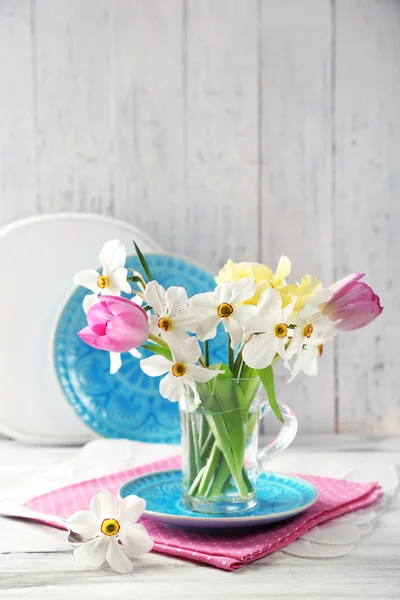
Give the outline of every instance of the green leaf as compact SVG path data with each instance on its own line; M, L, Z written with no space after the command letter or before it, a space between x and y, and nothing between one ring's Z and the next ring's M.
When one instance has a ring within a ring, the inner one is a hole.
M257 370L257 373L266 391L269 403L272 410L275 416L284 424L284 420L280 408L277 402L275 394L274 381L273 370L271 366L265 367L267 368Z
M143 344L142 347L149 351L160 355L165 357L170 360L172 360L172 357L171 352L168 347L159 346L155 344Z
M139 276L128 276L127 279L127 281L135 282L139 283L143 283L143 278Z
M133 241L137 255L142 266L150 282L154 279L148 264L144 256L139 248L135 242Z

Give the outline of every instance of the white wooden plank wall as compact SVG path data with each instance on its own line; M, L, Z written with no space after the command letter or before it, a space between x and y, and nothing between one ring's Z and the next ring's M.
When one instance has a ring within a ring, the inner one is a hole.
M399 248L400 143L400 2L394 0L141 0L0 0L0 225L33 213L76 210L109 214L135 223L158 240L166 250L181 252L217 269L229 256L236 260L260 260L274 266L283 251L292 258L295 278L308 271L328 283L354 270L368 272L368 279L381 296L386 312L368 329L342 336L323 358L320 377L283 385L286 374L278 376L279 396L296 408L303 432L334 432L400 433L400 413L398 359L400 291L398 261Z

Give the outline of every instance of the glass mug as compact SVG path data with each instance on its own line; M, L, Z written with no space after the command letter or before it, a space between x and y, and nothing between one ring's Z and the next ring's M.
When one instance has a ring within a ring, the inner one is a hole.
M240 378L219 380L216 386L208 384L196 384L201 401L200 405L194 405L192 390L187 389L180 402L182 465L182 496L184 504L192 510L206 514L230 514L246 511L256 506L257 502L256 489L258 476L266 464L288 447L296 436L298 426L296 417L291 409L284 405L280 405L284 422L277 436L263 448L259 448L259 434L261 419L271 411L265 392L258 378L244 379Z

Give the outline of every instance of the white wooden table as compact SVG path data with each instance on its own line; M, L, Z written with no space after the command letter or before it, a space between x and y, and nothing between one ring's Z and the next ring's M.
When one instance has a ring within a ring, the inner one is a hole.
M13 598L20 600L27 598L86 599L100 600L111 598L156 600L161 599L209 600L292 599L317 599L338 598L342 600L364 598L383 600L400 597L400 503L398 499L391 507L380 515L376 526L370 534L363 538L352 553L340 558L311 560L292 557L278 552L232 573L227 572L154 553L136 561L132 574L119 576L107 568L100 570L86 570L74 561L71 551L65 541L65 532L40 525L0 518L0 599ZM278 470L284 470L288 464L302 472L321 473L321 464L325 465L325 475L337 475L350 467L367 463L400 465L400 440L395 438L372 439L340 436L335 438L317 437L301 439L272 465ZM0 498L13 486L23 483L24 479L41 472L56 461L64 461L76 453L76 448L53 448L25 447L10 441L0 440Z

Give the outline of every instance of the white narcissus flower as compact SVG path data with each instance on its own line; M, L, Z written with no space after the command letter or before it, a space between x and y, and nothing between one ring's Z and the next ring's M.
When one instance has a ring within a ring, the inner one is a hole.
M225 329L230 335L232 349L236 348L242 339L244 326L249 318L255 311L255 307L250 305L242 305L243 302L254 296L256 289L256 284L254 280L247 278L243 278L235 283L227 281L216 287L216 289L212 292L198 294L189 299L189 305L194 327L194 331L200 340L204 341L215 337L218 324L222 322Z
M184 394L185 386L189 386L192 390L195 404L200 404L201 401L196 386L196 382L207 382L225 371L208 369L195 364L200 357L201 351L196 337L188 337L185 341L175 347L171 346L173 360L170 360L163 356L155 355L140 361L141 367L145 374L154 377L166 374L160 382L159 390L161 395L173 402L179 401Z
M250 318L246 326L246 333L255 334L243 347L243 359L246 364L252 368L257 369L261 369L265 368L271 364L276 354L279 354L282 358L286 360L286 354L285 347L289 340L289 326L291 323L290 318L297 298L295 296L289 305L282 309L282 300L279 294L276 290L269 288L262 293L260 300L257 306L257 313Z
M159 336L167 342L180 343L186 340L188 336L187 331L189 320L188 299L186 290L182 287L176 286L169 287L167 290L156 281L151 281L147 286L145 292L145 300L153 309L156 315L149 315L150 325L150 333L156 336Z
M290 381L302 371L307 375L314 376L318 374L318 359L321 355L323 350L323 345L328 341L333 339L336 334L335 323L323 315L316 307L310 304L305 306L293 322L296 327L290 330L291 341L286 353L286 358L289 359L297 353L297 358L292 370Z
M73 280L74 284L83 286L95 293L84 298L84 308L86 313L96 301L96 296L102 294L120 296L121 292L130 293L131 288L127 278L128 271L125 267L126 257L126 249L120 240L112 240L105 243L99 255L99 259L103 269L101 275L94 269L86 269L76 274Z
M153 546L153 542L145 528L136 522L142 514L145 508L145 500L133 495L124 499L119 503L116 497L111 492L104 489L92 498L90 505L90 510L77 511L67 519L66 524L69 529L89 539L74 551L75 557L85 564L92 567L100 567L106 559L112 569L120 573L129 573L132 569L132 563L123 549L132 557L138 557L149 552Z

